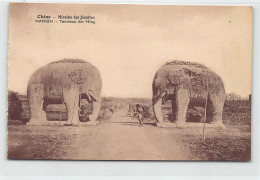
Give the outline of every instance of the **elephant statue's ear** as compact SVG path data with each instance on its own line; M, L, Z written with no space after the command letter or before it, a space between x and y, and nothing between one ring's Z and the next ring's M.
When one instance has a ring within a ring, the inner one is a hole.
M180 76L178 75L170 75L169 73L168 77L168 81L173 85L179 85L181 81L180 80Z
M195 72L190 70L186 68L184 68L180 70L180 75L184 77L192 77L197 75Z

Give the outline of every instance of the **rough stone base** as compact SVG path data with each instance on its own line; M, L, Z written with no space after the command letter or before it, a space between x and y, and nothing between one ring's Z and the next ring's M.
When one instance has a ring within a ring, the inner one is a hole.
M48 121L44 122L36 122L38 123L33 122L29 122L25 125L32 126L94 126L98 125L99 121L92 121L84 122L80 122L77 124L69 124L65 121Z
M203 128L204 124L205 123L198 123L190 122L186 122L183 124L180 125L182 126L177 126L177 124L175 123L168 122L165 122L161 123L156 123L156 126L160 128L170 128L185 127L194 127ZM206 123L205 126L207 129L208 127L215 128L225 128L225 125L222 123Z
M79 126L97 126L99 123L99 121L89 121L87 122L81 122L80 121Z
M25 124L28 126L48 126L49 125L48 121L43 121L45 122L41 121L30 121Z
M156 123L156 126L160 128L176 128L176 126L177 128L176 123L167 122L163 122L161 123Z

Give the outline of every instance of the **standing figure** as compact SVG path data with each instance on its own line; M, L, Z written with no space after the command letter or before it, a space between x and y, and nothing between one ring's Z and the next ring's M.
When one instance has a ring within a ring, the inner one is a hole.
M136 113L137 119L139 120L141 127L143 123L143 109L138 103L136 106L136 111L137 115Z

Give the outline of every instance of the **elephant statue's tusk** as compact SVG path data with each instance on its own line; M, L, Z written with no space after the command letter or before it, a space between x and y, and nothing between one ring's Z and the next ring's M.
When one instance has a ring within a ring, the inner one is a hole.
M93 93L91 90L88 90L88 94L90 95L91 99L92 101L92 99L97 102L98 100L98 99Z
M91 97L88 92L87 94L86 92L87 100L90 104L91 102Z
M100 102L95 101L91 103L93 104L92 105L93 111L91 115L89 115L89 120L93 122L94 121L96 120L99 114L100 110Z
M164 91L154 100L153 101L153 105L157 103L157 101L158 101L166 95L166 92Z

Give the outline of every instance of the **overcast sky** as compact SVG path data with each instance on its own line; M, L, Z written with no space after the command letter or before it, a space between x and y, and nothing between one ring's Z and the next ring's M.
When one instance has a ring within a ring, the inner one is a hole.
M228 93L233 92L240 95L245 96L251 93L251 71L252 37L252 9L248 7L205 7L183 6L155 6L133 5L77 5L67 4L63 5L53 4L12 4L10 8L9 43L9 89L25 94L29 78L36 69L50 62L65 58L78 58L86 60L98 68L102 78L103 85L102 96L133 97L152 97L152 81L155 73L164 63L175 59L199 62L205 65L222 77ZM95 16L96 24L68 24L54 23L46 24L34 23L38 15L47 15L54 17L61 15L88 15Z

